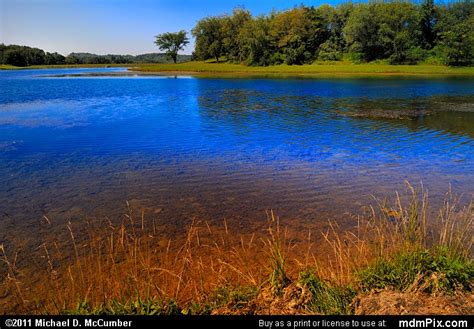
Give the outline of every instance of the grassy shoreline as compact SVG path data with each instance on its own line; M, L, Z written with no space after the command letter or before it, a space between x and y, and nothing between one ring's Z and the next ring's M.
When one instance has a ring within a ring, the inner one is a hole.
M385 314L472 314L474 303L470 297L474 283L474 263L472 258L474 209L474 199L466 206L460 207L456 198L448 197L437 218L428 218L427 193L411 188L410 200L402 202L398 195L391 204L379 199L379 209L372 209L365 219L359 218L354 229L342 232L334 222L316 240L309 235L299 240L283 227L277 217L270 212L266 230L240 235L224 221L224 228L193 220L182 237L162 238L163 229L145 216L130 210L121 224L106 223L102 229L90 227L84 236L77 235L79 229L68 222L67 231L71 238L65 241L45 240L35 253L30 250L29 259L36 259L35 284L28 283L29 274L16 266L17 253L0 246L0 259L6 264L7 274L2 285L10 298L0 302L1 309L10 314L149 314ZM46 228L52 223L46 217L43 224Z
M134 65L126 64L75 64L53 65L35 65L24 67L19 67L10 65L6 65L2 64L1 66L0 64L0 70L18 70L41 69L51 69L74 68L99 68L122 67L131 67Z
M171 74L215 76L239 75L244 76L264 75L271 76L340 76L344 77L357 76L430 76L436 77L445 76L470 76L474 77L474 67L468 67L456 68L438 65L398 65L376 64L354 64L346 62L329 62L317 63L310 65L283 65L262 67L250 66L246 66L237 64L202 62L189 62L174 65L172 64L162 64L142 65L129 68L129 70L136 72Z
M237 64L205 62L198 62L197 61L177 64L114 64L106 65L102 64L92 65L46 65L21 68L5 65L0 65L0 70L27 69L70 68L126 67L129 71L144 74L173 75L192 75L214 77L249 76L292 77L290 76L313 77L325 76L334 77L349 77L353 76L370 77L388 77L392 76L409 77L417 76L424 77L474 77L474 67L451 67L439 65L407 65L369 64L354 64L347 62L322 62L309 65L283 65L262 67L248 66Z

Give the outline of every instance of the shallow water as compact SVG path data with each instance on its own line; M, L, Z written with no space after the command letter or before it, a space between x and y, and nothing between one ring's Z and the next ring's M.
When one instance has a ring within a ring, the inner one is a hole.
M441 200L451 184L455 192L471 196L474 190L474 78L440 79L397 78L359 79L219 79L184 77L126 76L67 76L71 74L119 72L124 69L80 69L0 71L0 243L8 241L15 232L29 238L44 214L54 222L83 221L88 217L118 217L127 211L126 203L178 228L193 217L219 222L226 218L251 227L252 223L264 221L266 210L272 209L289 223L302 227L324 225L329 218L340 219L361 211L361 207L370 203L373 195L383 197L404 190L404 181L423 182L435 202ZM388 118L380 114L389 111L417 111L410 119Z

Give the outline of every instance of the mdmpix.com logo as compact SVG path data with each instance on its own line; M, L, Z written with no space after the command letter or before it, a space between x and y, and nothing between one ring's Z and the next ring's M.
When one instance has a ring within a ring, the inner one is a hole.
M434 318L418 319L414 318L411 320L399 320L399 327L402 328L468 328L468 321L466 320L441 319L441 320Z

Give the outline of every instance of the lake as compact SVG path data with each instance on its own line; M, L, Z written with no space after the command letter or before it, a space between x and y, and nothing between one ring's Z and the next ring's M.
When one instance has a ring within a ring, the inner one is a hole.
M474 78L318 78L313 79L215 78L121 75L125 68L0 71L0 243L11 243L12 236L29 242L44 215L55 223L79 222L94 218L116 219L128 211L127 205L179 230L192 218L220 222L225 219L250 229L266 220L266 211L272 210L287 223L301 228L325 226L329 218L348 224L351 215L359 213L377 197L392 197L396 191L404 192L404 181L425 185L435 203L442 200L450 185L456 193L472 196L474 189Z

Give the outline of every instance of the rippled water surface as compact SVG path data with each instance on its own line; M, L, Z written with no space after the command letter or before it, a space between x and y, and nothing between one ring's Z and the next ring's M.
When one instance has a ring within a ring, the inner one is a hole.
M404 180L416 183L422 181L434 198L441 198L451 184L456 192L471 195L474 191L474 79L412 79L393 78L371 79L218 79L183 77L125 76L67 76L73 74L119 72L123 69L77 69L69 70L0 71L0 242L5 241L13 231L32 232L43 214L56 221L81 221L88 217L115 217L126 212L126 203L177 227L191 217L220 221L225 218L245 224L265 220L265 211L271 209L296 225L310 225L356 212L371 201L371 195L384 196L402 190Z

